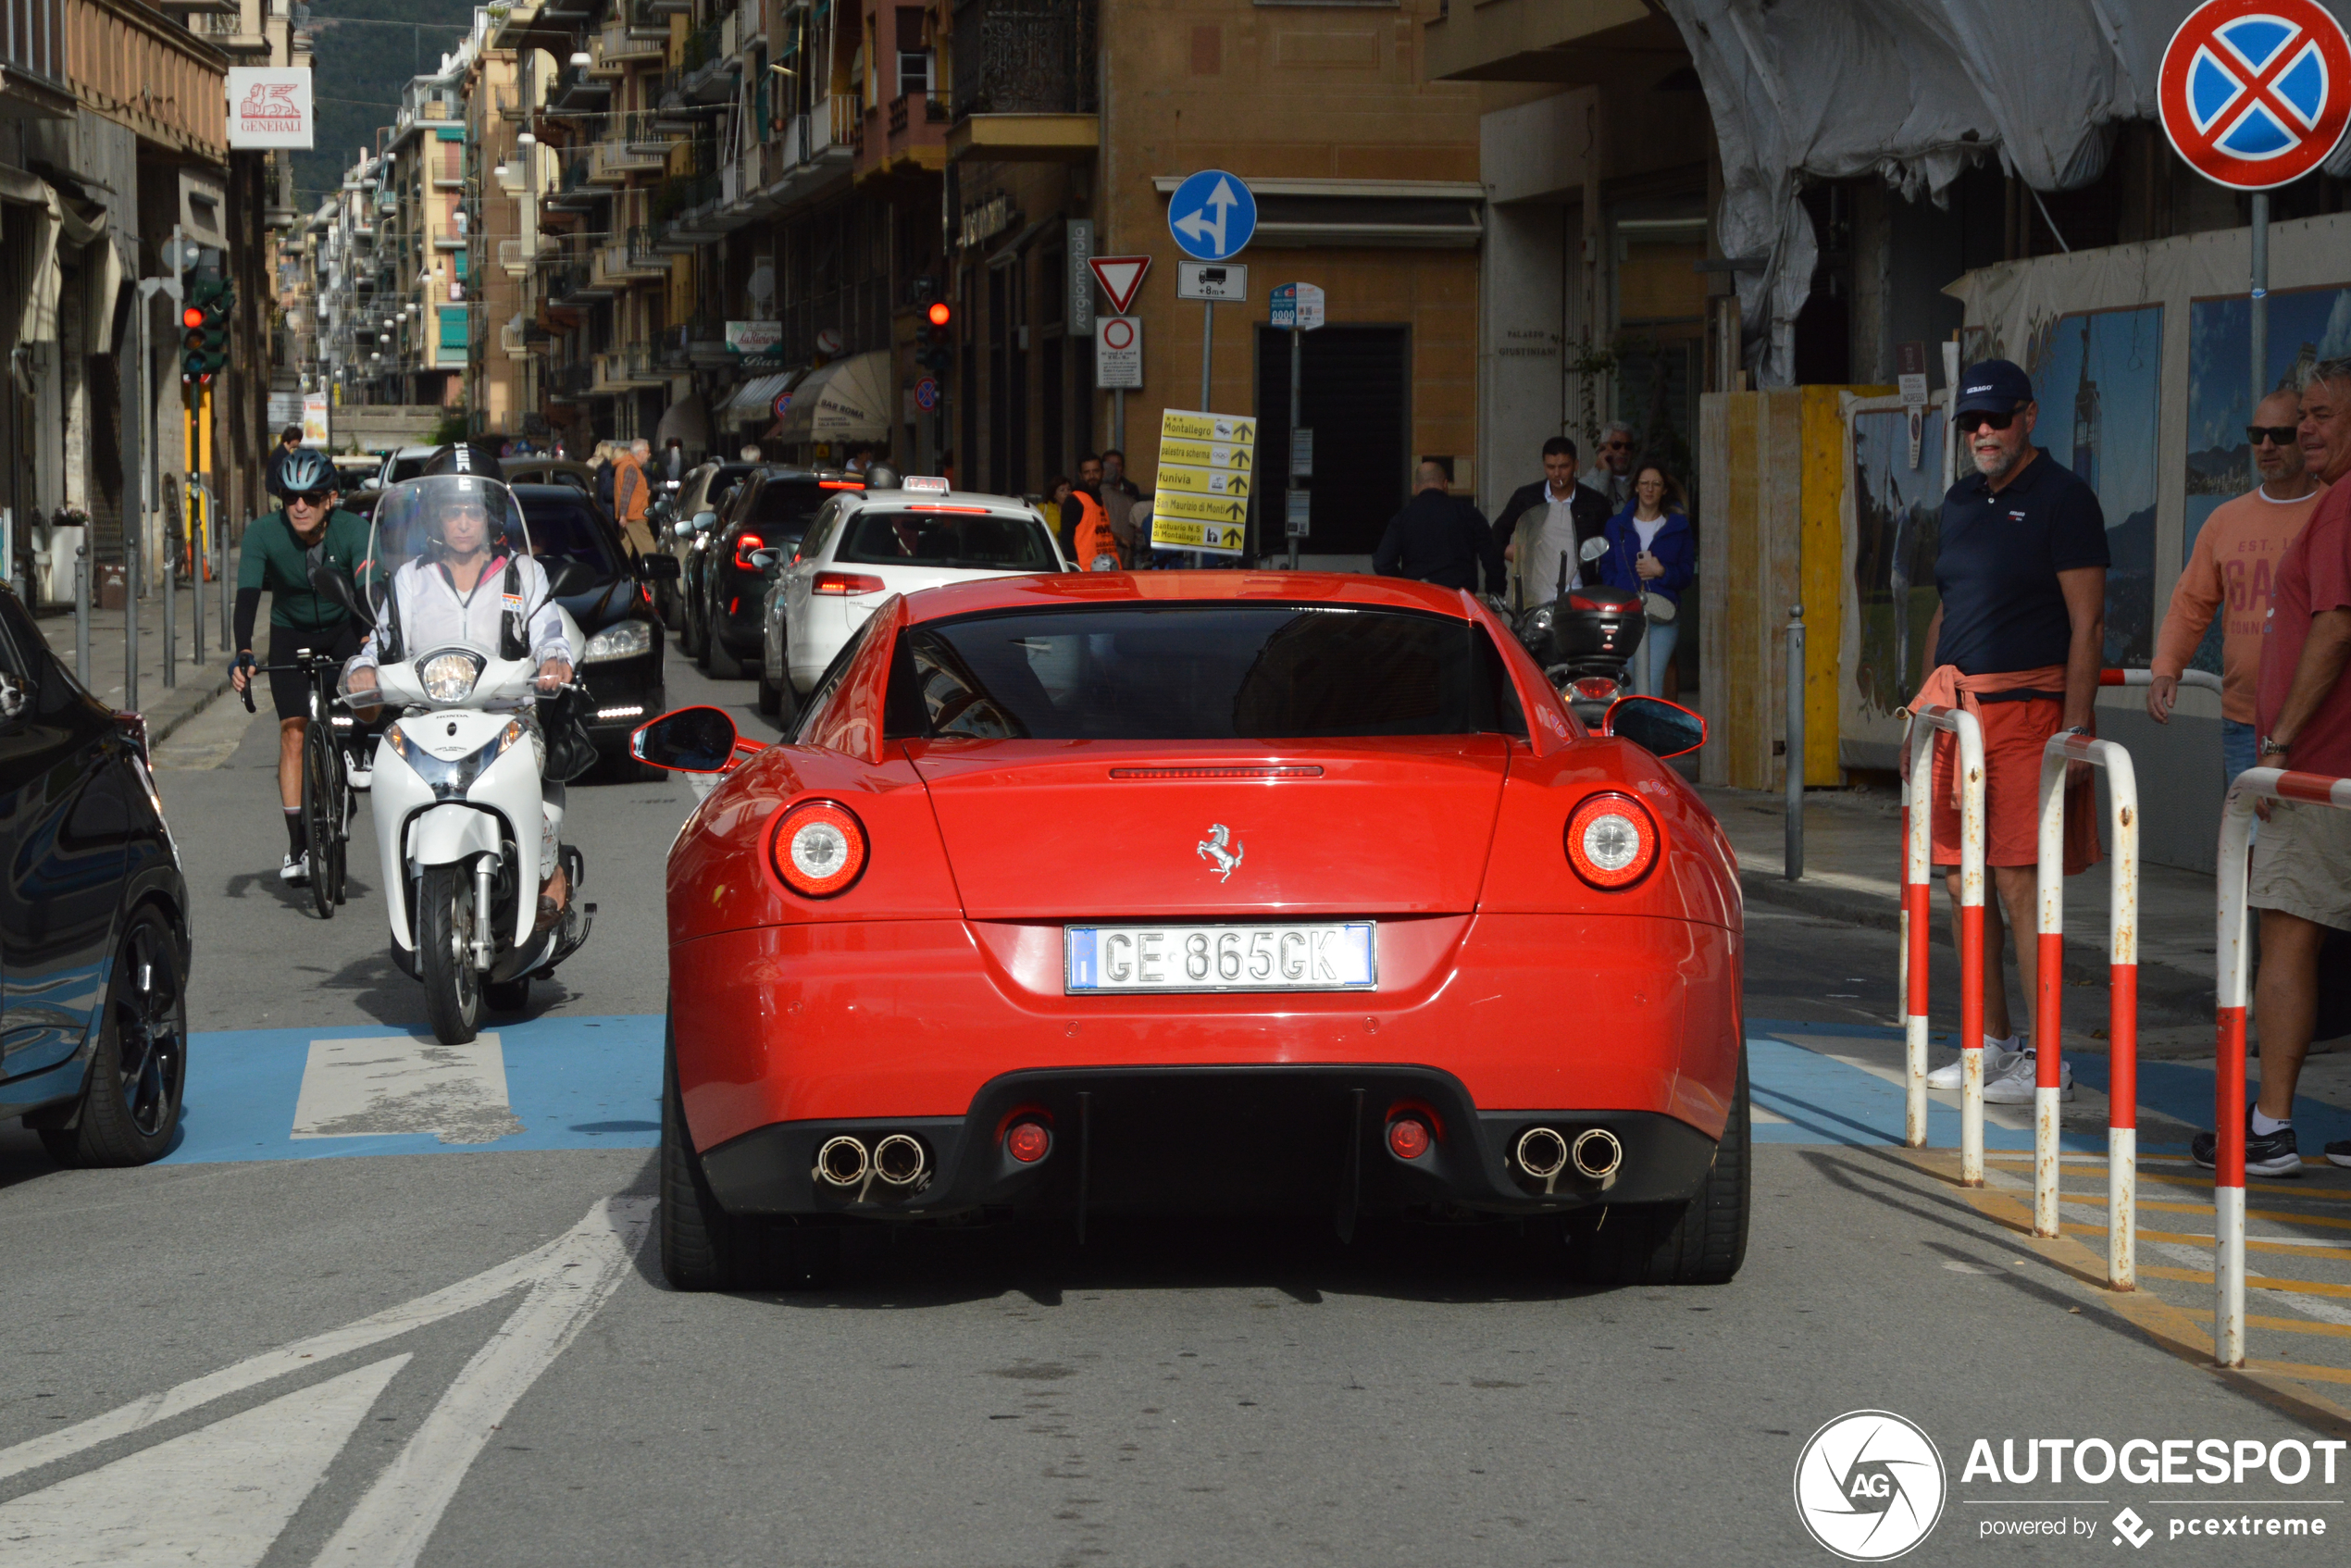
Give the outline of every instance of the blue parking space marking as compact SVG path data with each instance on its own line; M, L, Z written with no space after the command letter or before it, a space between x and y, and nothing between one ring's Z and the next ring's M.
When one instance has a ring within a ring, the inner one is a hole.
M503 1050L507 1105L522 1130L487 1141L452 1144L430 1131L348 1137L294 1137L296 1112L314 1040L384 1039L395 1032L380 1027L202 1032L193 1034L181 1133L164 1163L185 1164L410 1154L653 1147L657 1144L663 1020L658 1014L550 1018L494 1027ZM435 1048L429 1032L414 1035L419 1053Z
M404 1038L379 1027L220 1031L193 1034L182 1130L166 1164L296 1160L400 1154L654 1147L657 1142L663 1019L652 1014L542 1018L493 1029L503 1059L504 1110L520 1130L463 1142L431 1130L348 1136L296 1135L306 1075L337 1053L313 1049L317 1041L381 1041L387 1055L413 1057L427 1068L440 1051L424 1032ZM1904 1130L1903 1096L1895 1082L1781 1036L1897 1045L1901 1035L1888 1027L1749 1019L1749 1082L1759 1118L1752 1131L1757 1142L1898 1148ZM2140 1108L2194 1126L2208 1126L2213 1092L2210 1068L2155 1061L2140 1065ZM2296 1126L2307 1158L2332 1139L2351 1138L2351 1111L2304 1097L2296 1104ZM1937 1101L1929 1106L1930 1146L1955 1149L1959 1134L1958 1110ZM1996 1151L2029 1151L2030 1132L1986 1122L1985 1147ZM2075 1060L2076 1083L2103 1093L2108 1078L2104 1057ZM2093 1127L2062 1135L2068 1151L2104 1152L2105 1133ZM2143 1151L2184 1152L2142 1133Z

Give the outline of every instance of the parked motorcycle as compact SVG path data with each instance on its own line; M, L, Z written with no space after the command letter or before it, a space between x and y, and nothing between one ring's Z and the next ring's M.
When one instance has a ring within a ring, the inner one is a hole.
M360 591L324 567L313 579L350 607L376 636L375 686L354 688L346 670L341 696L354 709L391 708L398 716L376 746L370 795L395 964L425 986L428 1014L437 1039L453 1046L474 1039L483 1007L513 1013L526 1007L530 980L547 977L585 942L596 908L578 900L585 858L561 840L565 780L583 770L571 724L537 722L539 666L521 633L549 597L577 591L586 569L575 560L554 561L541 603L522 604L515 576L479 587L504 604L498 634L415 646L418 635L404 631L387 586L398 566L421 553L410 507L395 485L379 508L367 558L381 569ZM442 478L410 481L417 487L463 482L483 487L505 559L529 559L527 525L508 489L491 480ZM538 926L549 842L566 874L570 896L562 915L543 931Z
M1597 728L1626 686L1625 670L1645 632L1646 616L1641 594L1603 585L1570 588L1568 561L1562 554L1554 599L1521 612L1512 628L1579 720ZM1610 547L1605 537L1594 536L1578 547L1577 558L1588 566L1607 555Z

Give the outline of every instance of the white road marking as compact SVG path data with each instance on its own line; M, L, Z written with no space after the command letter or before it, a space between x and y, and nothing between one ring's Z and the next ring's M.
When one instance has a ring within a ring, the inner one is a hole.
M480 1144L520 1133L525 1127L510 1110L500 1036L492 1031L464 1046L446 1046L404 1036L312 1040L298 1098L291 1137L307 1139L432 1132L446 1145Z
M600 1234L577 1231L566 1238L566 1252L542 1272L526 1299L461 1373L402 1452L380 1475L315 1561L341 1568L409 1568L416 1563L474 1459L528 1388L579 1333L620 1282L649 1226L652 1200L615 1200L611 1226Z
M56 1432L0 1450L0 1480L52 1463L285 1375L304 1370L486 1304L518 1288L578 1266L580 1258L616 1245L631 1256L641 1243L654 1205L651 1198L616 1198L600 1201L569 1232L538 1248L447 1287L345 1325L269 1350Z
M0 1505L0 1564L42 1568L79 1568L84 1564L249 1568L262 1560L391 1380L413 1357L404 1352L297 1391Z

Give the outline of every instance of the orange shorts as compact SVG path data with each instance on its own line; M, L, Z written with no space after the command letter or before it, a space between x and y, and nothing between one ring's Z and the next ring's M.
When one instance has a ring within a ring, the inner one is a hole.
M1986 865L1992 866L2034 866L2038 861L2039 806L2038 791L2043 753L2047 740L2062 728L2062 703L2049 698L1982 703L1979 716L1985 756ZM1960 861L1960 814L1955 803L1952 781L1956 740L1947 733L1940 733L1934 745L1931 834L1934 865L1957 867ZM2071 877L2097 863L2101 856L2096 827L2095 782L2087 780L2068 788L2065 874Z

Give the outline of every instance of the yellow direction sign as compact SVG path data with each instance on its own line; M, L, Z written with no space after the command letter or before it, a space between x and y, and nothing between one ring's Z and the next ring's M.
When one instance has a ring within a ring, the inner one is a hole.
M1254 445L1257 423L1252 417L1169 409L1163 412L1162 438Z
M1163 437L1160 448L1161 463L1246 472L1254 468L1253 446L1168 438Z
M1152 542L1156 547L1234 554L1239 554L1245 546L1245 525L1240 523L1196 522L1162 517L1154 511Z
M1152 515L1155 527L1161 520L1177 520L1242 524L1246 521L1249 504L1247 500L1182 492L1162 489L1154 495Z
M1185 467L1166 462L1163 451L1163 460L1157 471L1157 486L1160 491L1180 491L1207 495L1244 497L1251 492L1254 481L1247 472L1233 472L1223 469Z

